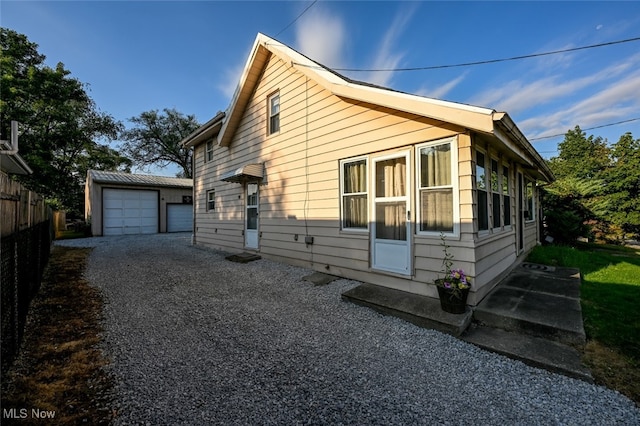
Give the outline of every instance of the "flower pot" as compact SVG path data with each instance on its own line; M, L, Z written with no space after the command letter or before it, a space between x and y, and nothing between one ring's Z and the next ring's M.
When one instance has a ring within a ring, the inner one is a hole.
M465 313L466 307L466 302L469 292L469 288L458 290L456 291L439 286L437 286L441 307L446 312L456 314L461 314Z

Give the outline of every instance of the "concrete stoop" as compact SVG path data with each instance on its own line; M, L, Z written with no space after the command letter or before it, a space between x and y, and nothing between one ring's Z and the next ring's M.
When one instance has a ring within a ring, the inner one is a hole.
M580 298L580 286L581 282L579 270L570 268L559 268L527 263L523 263L504 279L474 310L474 319L486 326L522 333L555 341L580 348L584 346L586 338L583 326Z
M589 382L593 382L590 372L580 361L586 339L583 325L580 301L580 286L581 282L579 270L570 268L559 268L528 263L517 266L478 306L459 315L450 314L441 310L439 300L370 284L363 284L342 294L343 299L375 310L384 314L396 316L419 326L446 332L485 349L522 361L528 364Z
M465 331L471 322L473 312L468 307L464 314L450 314L441 310L439 300L432 298L413 294L380 286L365 283L343 293L342 298L347 301L373 309L384 314L398 317L421 327L441 331L458 337Z
M582 352L574 347L550 340L521 333L517 333L495 328L482 326L474 323L469 328L460 338L465 341L486 350L506 356L513 359L519 360L529 365L592 383L593 379L589 369L581 363Z

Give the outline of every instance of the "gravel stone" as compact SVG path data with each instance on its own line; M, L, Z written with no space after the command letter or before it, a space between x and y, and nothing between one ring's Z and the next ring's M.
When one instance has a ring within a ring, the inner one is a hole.
M67 246L95 247L90 256L85 275L89 282L104 293L104 352L111 361L109 368L118 381L115 391L116 425L141 424L165 425L186 424L262 425L301 424L414 425L426 424L541 425L558 424L591 425L615 424L640 425L640 411L632 401L615 391L528 366L520 362L479 349L449 335L417 326L341 300L341 293L360 283L342 278L320 287L302 279L313 271L263 259L244 264L225 261L226 253L191 245L191 233L142 236L103 237L55 242Z

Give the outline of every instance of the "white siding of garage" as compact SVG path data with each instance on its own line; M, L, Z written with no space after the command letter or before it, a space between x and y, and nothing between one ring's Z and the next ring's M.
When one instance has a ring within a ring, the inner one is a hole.
M159 214L158 199L158 191L123 189L111 189L105 188L103 191L103 224L104 228L103 235L144 234L158 233Z
M167 232L185 232L192 231L193 227L193 205L187 204L167 204Z

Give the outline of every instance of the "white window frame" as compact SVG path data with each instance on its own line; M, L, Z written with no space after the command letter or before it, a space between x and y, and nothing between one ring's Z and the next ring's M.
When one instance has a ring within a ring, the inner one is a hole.
M523 195L524 199L523 202L526 207L525 211L529 211L529 218L525 219L525 223L529 224L535 222L536 218L536 186L534 180L524 175L524 188ZM531 184L531 206L529 206L529 199L527 187Z
M272 135L276 134L280 132L280 121L281 105L280 92L276 91L271 94L267 97L267 112L268 110L267 131L268 135ZM273 111L272 104L272 100L276 98L278 99L278 110L275 114ZM275 116L277 118L278 126L277 130L274 131L272 127L272 120Z
M205 144L205 162L209 162L213 160L214 143L213 139L208 141Z
M501 169L501 180L500 185L502 205L503 212L502 221L503 228L506 230L511 230L514 222L512 213L512 209L514 208L513 198L511 195L512 187L513 187L511 175L511 169L508 163L504 163L500 165ZM504 187L505 169L506 169L507 184L506 193ZM509 199L509 208L507 209L504 201L505 197ZM509 217L509 224L506 224L505 218Z
M212 212L216 211L216 210L215 189L211 189L206 192L206 211L208 212ZM213 208L210 208L210 203L213 202Z
M458 168L458 148L457 137L450 137L442 139L435 140L416 145L415 149L416 167L415 171L416 185L415 201L416 211L416 220L415 229L416 235L438 237L442 234L452 237L458 237L460 233L459 187ZM452 192L453 212L453 230L450 232L430 231L421 231L420 228L422 212L420 203L421 197L421 190L430 189L442 189L445 188L451 188ZM420 178L421 174L421 159L420 150L425 147L448 144L450 144L451 152L451 184L442 186L422 187Z
M369 233L369 224L371 220L369 187L370 175L368 156L353 157L355 158L344 159L339 161L340 169L339 177L340 181L339 188L340 186L340 230L350 232ZM365 228L345 227L344 201L346 196L352 196L355 195L366 195L367 215L367 224ZM366 187L364 192L344 193L344 166L350 163L359 162L364 161L367 175L365 182Z
M489 158L488 153L484 150L476 147L474 155L474 162L475 166L473 172L474 179L473 183L476 194L476 210L478 226L478 235L483 236L489 234L492 225L490 218L491 218L489 198L490 193L490 180L488 179L487 168L487 158ZM484 190L487 202L486 205L487 225L487 229L480 229L480 214L479 191L477 184L478 180L477 171L477 154L480 153L484 156L484 162L483 166L485 175L485 186Z
M490 218L490 227L494 233L501 231L504 225L503 220L502 191L501 183L502 183L501 163L499 159L495 157L490 157L489 166L490 164L489 177L489 193L491 194L490 199L490 209L491 213ZM500 222L499 226L496 225L494 205L495 201L495 195L498 195L498 204L499 211L498 218ZM492 176L494 171L493 169L494 161L496 165L496 187L494 191Z

